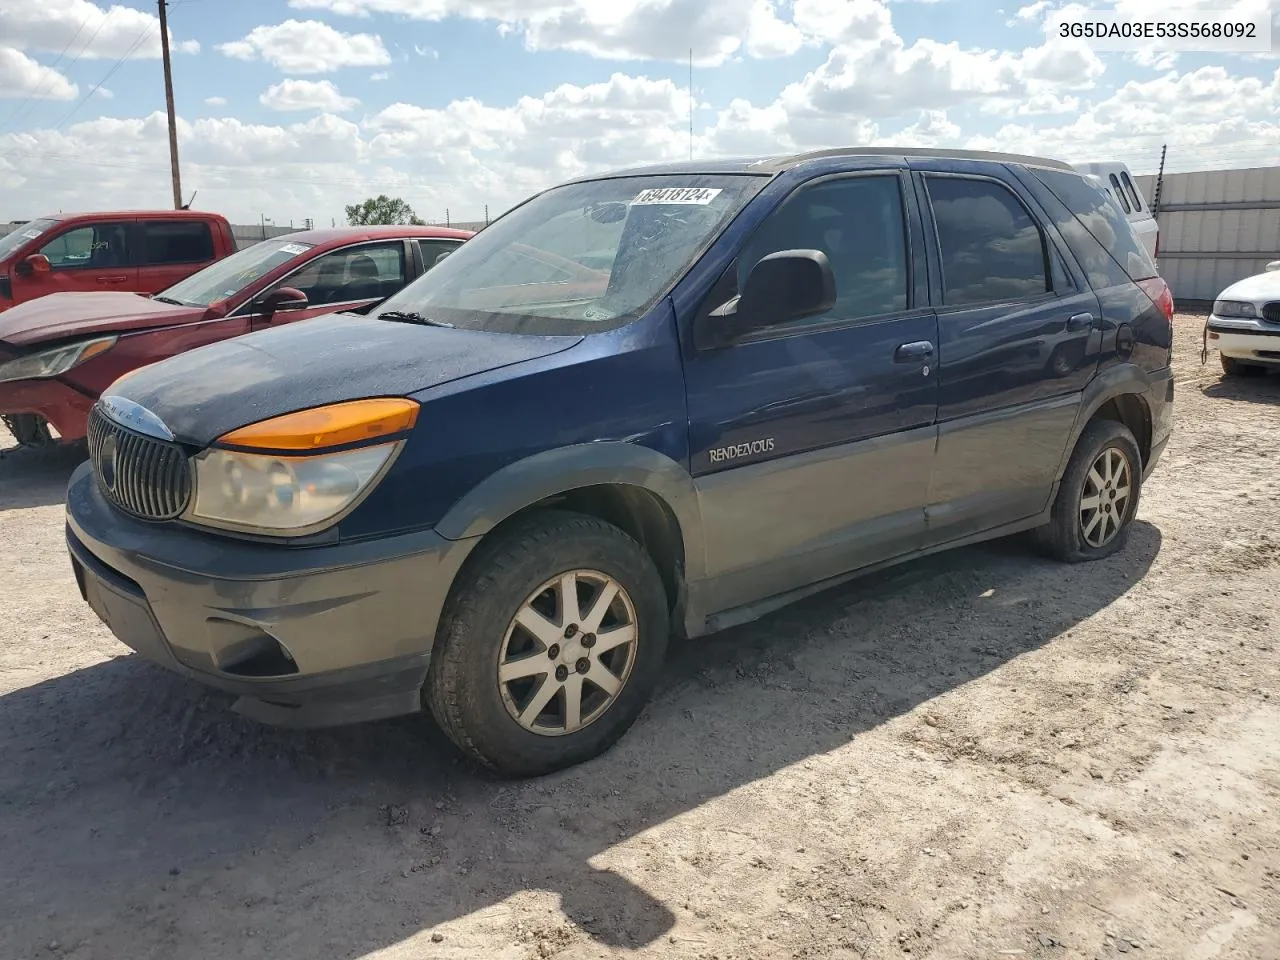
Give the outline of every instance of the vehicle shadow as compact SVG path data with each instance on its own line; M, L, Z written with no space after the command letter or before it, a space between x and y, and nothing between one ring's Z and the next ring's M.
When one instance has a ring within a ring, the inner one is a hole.
M87 451L83 444L45 448L8 446L0 449L0 512L63 503L68 480L76 467L86 459Z
M1280 405L1280 375L1269 370L1264 370L1261 375L1246 377L1225 377L1219 380L1201 385L1200 390L1206 398L1274 405Z
M363 956L444 924L451 948L472 956L516 937L503 902L522 890L546 890L599 945L634 949L663 937L676 924L673 909L618 873L592 865L595 857L721 795L857 739L859 735L1051 641L1123 595L1147 572L1162 543L1157 528L1139 521L1124 552L1098 563L1064 566L1036 558L1016 539L928 558L825 592L758 622L674 648L662 688L630 734L609 754L567 772L530 781L501 783L468 767L427 720L412 718L329 731L295 732L260 727L226 712L226 700L132 656L123 656L0 696L0 939L20 955L34 955L56 939L68 952L87 940L94 955L166 958L200 956L299 958ZM465 916L495 938L468 951L446 924ZM675 854L656 847L648 853L653 870Z

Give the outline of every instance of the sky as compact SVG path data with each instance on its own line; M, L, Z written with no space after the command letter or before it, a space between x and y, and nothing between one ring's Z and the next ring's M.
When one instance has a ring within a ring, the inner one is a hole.
M404 198L429 222L482 220L559 181L599 170L674 159L761 155L849 145L993 148L1051 156L1073 162L1120 159L1136 173L1154 172L1166 143L1168 172L1280 164L1280 53L1098 52L1084 42L1048 38L1045 18L1068 5L1057 0L408 0L171 0L169 22L184 199L240 222L341 224L344 206L380 192ZM172 199L156 5L82 0L0 0L0 222L74 210L170 207ZM1171 9L1248 7L1268 0L1122 0L1118 5L1072 2L1069 9L1114 9L1149 20ZM1271 3L1275 37L1280 44L1280 3Z

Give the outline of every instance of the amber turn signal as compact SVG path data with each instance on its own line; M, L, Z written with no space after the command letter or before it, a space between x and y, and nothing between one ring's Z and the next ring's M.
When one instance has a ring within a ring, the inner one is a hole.
M346 402L294 412L236 429L219 438L219 445L258 449L311 451L366 441L407 431L414 426L420 407L417 402L404 398L373 398Z

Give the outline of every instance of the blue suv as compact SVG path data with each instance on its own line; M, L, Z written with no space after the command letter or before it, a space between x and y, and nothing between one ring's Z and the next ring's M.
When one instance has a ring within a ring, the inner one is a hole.
M502 775L535 775L582 761L608 748L632 724L656 685L670 633L692 638L749 620L854 574L948 548L1027 530L1063 561L1101 559L1122 547L1147 478L1171 434L1172 297L1121 211L1099 187L1063 163L1033 157L954 151L844 149L780 158L669 164L580 179L543 192L511 210L369 316L338 314L233 338L130 373L106 392L91 415L89 460L69 481L66 540L83 597L126 645L177 672L238 696L237 710L267 722L299 726L337 724L430 710L460 749Z

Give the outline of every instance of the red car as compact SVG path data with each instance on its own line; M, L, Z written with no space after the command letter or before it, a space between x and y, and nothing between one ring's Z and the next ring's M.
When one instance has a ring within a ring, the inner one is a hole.
M17 304L57 292L112 290L143 293L159 292L237 250L230 224L220 215L198 211L169 210L63 214L31 221L0 237L0 312Z
M124 373L192 349L266 327L338 311L364 313L415 279L472 235L469 231L429 227L401 226L345 228L299 232L259 242L203 269L154 296L114 292L52 294L0 313L0 414L20 444L51 443L50 425L67 444L84 439L88 412L102 391Z

